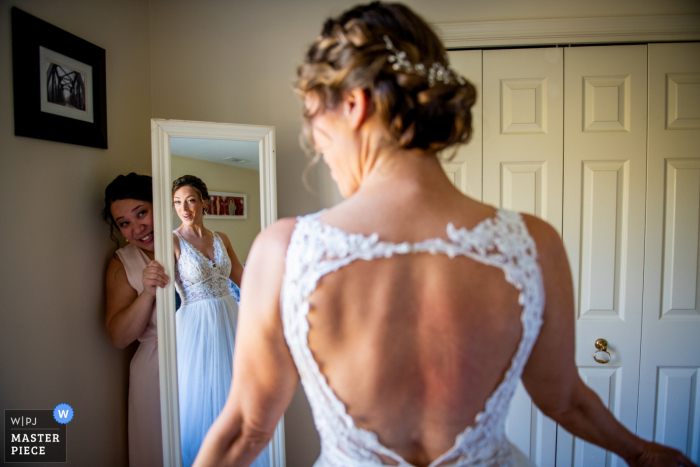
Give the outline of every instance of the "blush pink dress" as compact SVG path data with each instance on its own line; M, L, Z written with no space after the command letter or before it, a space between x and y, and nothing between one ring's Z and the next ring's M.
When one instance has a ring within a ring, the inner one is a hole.
M157 341L156 309L154 305L149 322L143 333L139 338L139 346L130 364L128 404L128 442L130 467L144 467L163 466L163 460L160 405L158 352ZM142 273L150 260L141 250L131 244L115 252L126 270L128 282L139 294L143 291Z

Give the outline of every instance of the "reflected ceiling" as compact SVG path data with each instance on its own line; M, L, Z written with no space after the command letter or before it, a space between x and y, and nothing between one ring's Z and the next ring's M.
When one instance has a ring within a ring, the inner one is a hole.
M238 141L207 139L181 138L173 137L170 141L171 154L187 157L200 159L259 171L259 152L258 143L254 141Z

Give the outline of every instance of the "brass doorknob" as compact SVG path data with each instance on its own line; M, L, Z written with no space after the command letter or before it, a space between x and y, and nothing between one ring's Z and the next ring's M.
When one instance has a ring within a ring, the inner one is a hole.
M597 349L593 355L594 360L598 363L603 364L608 364L611 360L611 354L607 351L608 343L605 339L600 338L595 341L595 345L596 349ZM602 360L597 357L597 354L600 352L607 354L607 360Z

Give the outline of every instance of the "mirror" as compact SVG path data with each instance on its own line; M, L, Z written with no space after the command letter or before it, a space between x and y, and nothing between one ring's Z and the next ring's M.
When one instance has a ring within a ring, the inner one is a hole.
M153 119L151 123L154 203L155 259L165 267L167 273L173 280L163 289L158 289L156 298L159 346L161 407L164 459L164 466L180 467L183 462L181 454L180 422L183 418L180 413L178 379L176 314L185 308L176 311L175 272L175 260L173 252L173 231L182 224L173 206L171 191L173 181L183 175L196 175L206 184L210 195L210 206L203 225L209 230L224 233L229 240L237 258L244 265L254 238L263 229L276 220L276 198L274 128L269 126L241 125ZM281 419L268 448L271 467L285 466L283 423ZM229 281L232 296L236 296L236 287Z

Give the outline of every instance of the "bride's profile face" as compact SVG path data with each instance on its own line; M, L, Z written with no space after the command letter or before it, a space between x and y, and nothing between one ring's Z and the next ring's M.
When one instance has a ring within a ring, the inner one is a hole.
M122 234L129 243L148 251L154 251L153 220L153 208L151 202L133 199L124 199L115 201L111 204L110 209L113 218L117 226Z
M352 156L358 153L356 133L349 126L340 104L336 109L323 109L316 111L319 102L312 95L308 95L305 103L308 112L313 114L310 123L315 149L323 155L323 159L330 169L331 176L336 183L342 196L347 197L353 194L358 188L357 182L359 174L358 158Z
M200 195L192 186L182 186L173 194L173 203L177 213L183 223L189 225L203 221L203 210L206 204L202 200Z

